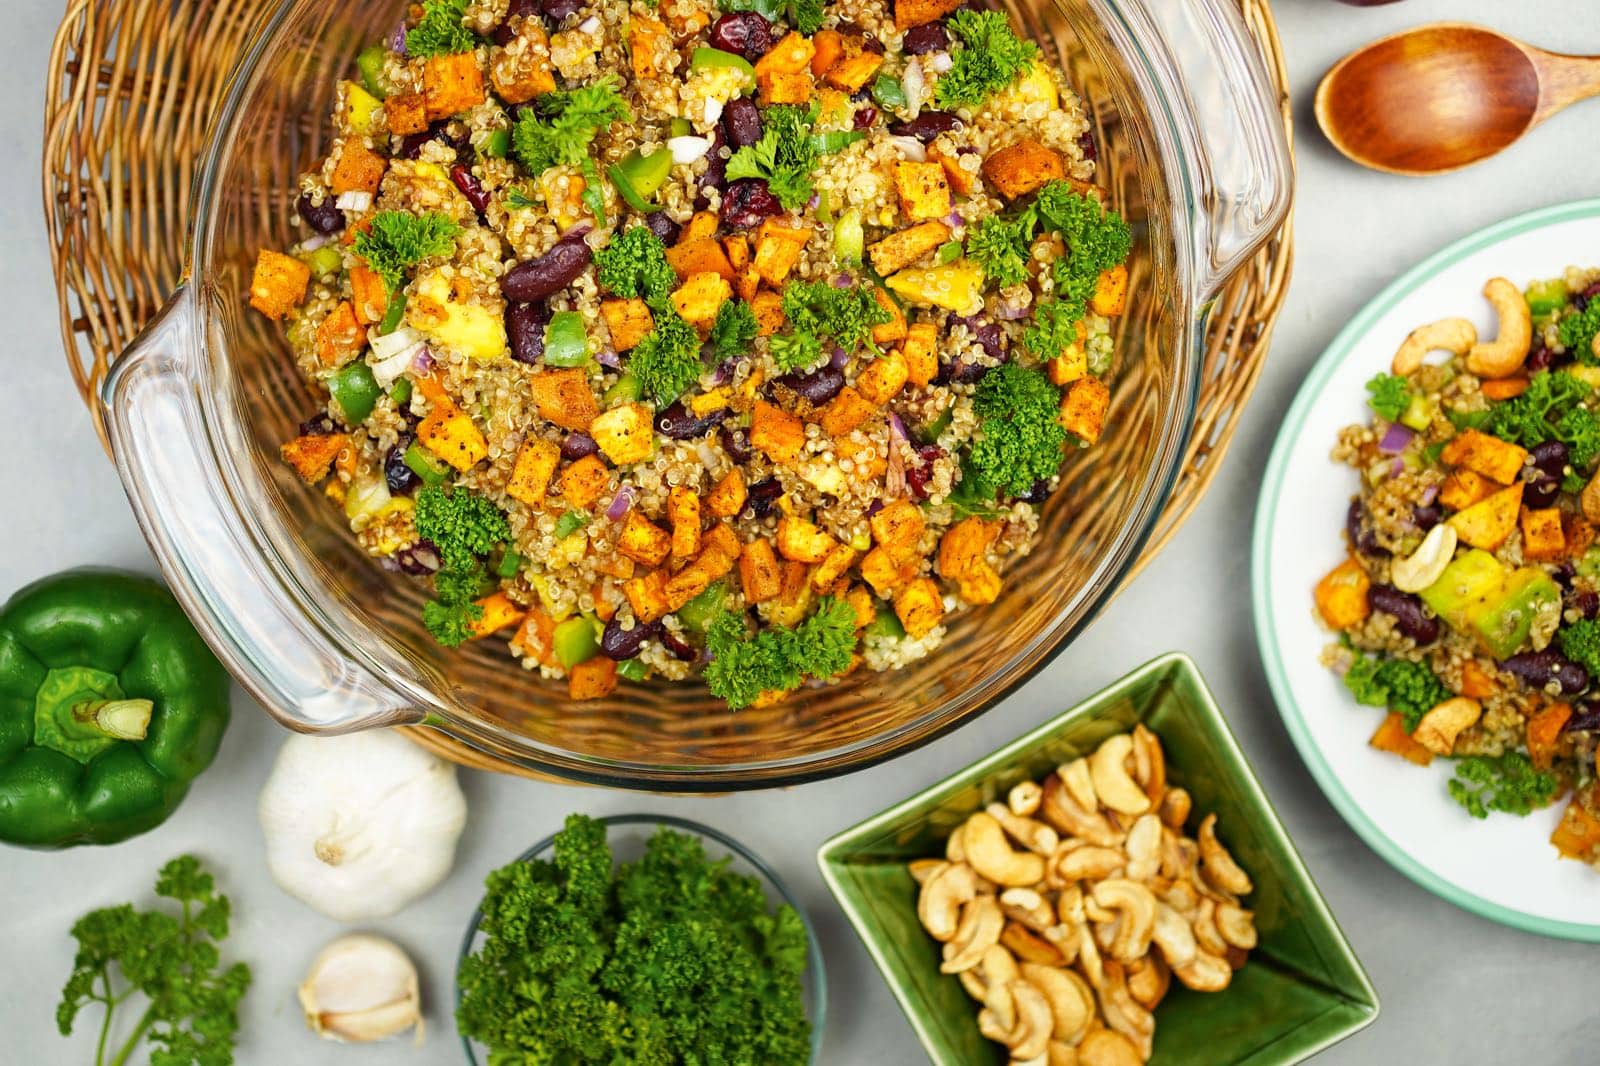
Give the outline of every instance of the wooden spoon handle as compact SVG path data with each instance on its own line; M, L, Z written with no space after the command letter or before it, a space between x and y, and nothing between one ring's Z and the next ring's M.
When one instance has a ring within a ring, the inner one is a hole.
M1529 46L1526 50L1538 73L1540 84L1540 100L1533 122L1537 124L1570 105L1600 93L1600 56L1574 56L1548 52Z

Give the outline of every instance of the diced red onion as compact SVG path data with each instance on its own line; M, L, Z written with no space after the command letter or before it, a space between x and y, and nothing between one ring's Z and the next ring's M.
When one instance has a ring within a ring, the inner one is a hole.
M1436 500L1439 493L1439 485L1430 485L1424 491L1421 498L1421 502L1423 506L1431 505Z
M389 36L387 43L390 50L402 56L407 55L406 45L407 31L405 23L402 19L396 26Z
M1397 477L1401 475L1404 470L1404 463L1400 457L1396 456L1391 463L1389 474L1390 477Z
M1380 453L1387 455L1397 455L1403 451L1415 437L1415 433L1409 428L1396 422L1390 426L1380 441L1378 446Z
M1004 321L1015 321L1026 317L1029 311L1029 302L1025 300L1002 300L998 302L995 313L995 317Z
M905 473L903 446L910 444L903 422L898 414L890 411L889 418L890 435L886 468L885 497L889 499L899 499L906 494L908 486Z
M830 356L829 365L836 370L843 370L849 361L849 353L841 347L836 346L833 350Z
M608 346L600 350L597 355L597 361L603 366L613 369L619 369L621 365L620 357L614 349Z
M842 289L851 287L853 283L852 276L846 273L842 273L835 276L832 280L833 287Z
M960 228L964 226L964 220L958 211L953 208L947 215L945 220L948 225L953 228Z
M425 344L416 354L412 362L412 367L418 374L426 374L431 370L434 361L430 350Z
M328 244L333 236L326 234L315 234L301 243L300 248L301 252L313 252Z
M729 359L720 364L713 372L711 376L711 382L713 386L725 384L731 381L737 360Z
M628 512L634 502L629 486L623 486L618 492L608 507L605 513L608 519L615 521L621 520Z

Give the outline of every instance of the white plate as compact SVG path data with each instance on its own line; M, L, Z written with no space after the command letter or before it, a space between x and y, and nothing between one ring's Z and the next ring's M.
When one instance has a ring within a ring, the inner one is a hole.
M1364 383L1387 368L1397 346L1414 327L1442 318L1460 315L1476 321L1481 335L1494 336L1497 322L1480 292L1487 278L1503 274L1518 284L1559 275L1566 265L1600 263L1600 199L1539 210L1481 230L1436 254L1389 286L1346 327L1312 369L1280 429L1265 476L1253 531L1252 592L1258 646L1276 700L1294 742L1320 786L1353 829L1383 857L1419 884L1471 912L1522 929L1569 939L1600 941L1600 871L1561 858L1548 841L1566 801L1522 819L1501 813L1476 821L1446 794L1453 763L1442 759L1423 769L1367 746L1379 721L1379 711L1355 704L1339 678L1319 664L1319 653L1334 637L1313 617L1312 592L1316 581L1346 555L1341 531L1349 501L1358 489L1357 474L1328 457L1341 427L1367 419Z

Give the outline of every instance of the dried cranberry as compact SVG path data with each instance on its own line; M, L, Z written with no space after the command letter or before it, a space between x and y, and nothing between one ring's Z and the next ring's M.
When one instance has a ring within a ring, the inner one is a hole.
M674 657L681 661L693 662L700 656L695 648L671 631L663 627L657 635L660 642Z
M1018 498L1020 501L1036 505L1043 504L1047 499L1051 490L1051 482L1047 479L1041 479L1033 484L1028 491Z
M968 331L989 357L1002 362L1006 356L1002 333L998 324L980 315L966 317L953 317L951 322L958 322L966 326Z
M451 180L480 216L488 210L490 198L488 193L466 165L458 163L451 167L450 172Z
M908 486L918 500L928 498L935 463L947 453L936 444L922 444L915 447L916 462L906 468L905 475Z
M344 213L336 204L336 199L331 193L326 195L320 204L314 204L308 193L300 196L296 203L297 210L302 219L317 233L327 235L342 231L346 222Z
M713 23L710 30L710 41L713 47L723 51L739 55L753 63L766 54L776 42L772 24L763 16L753 11L725 13Z
M1425 531L1430 530L1443 519L1443 509L1435 503L1413 507L1412 521L1421 529Z
M641 624L636 622L631 629L623 629L620 619L612 618L604 628L600 643L601 652L608 658L618 661L634 658L645 641L660 634L664 628L659 621Z
M912 28L906 31L902 40L902 49L906 54L917 55L946 50L949 46L949 36L943 25L937 22L930 22Z
M756 517L763 518L769 514L776 502L783 494L782 484L776 478L768 478L749 487L747 495L748 503Z
M1078 140L1078 146L1085 160L1093 162L1097 159L1097 146L1092 131L1086 130L1080 136Z
M644 223L651 233L665 244L671 244L675 242L680 230L679 225L675 222L663 211L656 211L645 216Z
M1554 360L1554 352L1541 340L1536 340L1525 364L1530 373L1548 369Z
M420 478L405 462L404 457L407 446L410 442L410 438L402 438L385 454L384 469L386 485L391 492L398 494L407 492L420 483Z
M853 120L853 129L858 130L868 130L873 126L878 117L877 107L867 106L859 109L855 112Z
M750 461L753 456L747 432L743 430L724 424L719 434L719 439L725 452L737 464L744 464Z
M897 136L911 136L925 143L932 141L940 134L960 130L965 125L957 115L942 111L924 110L916 118L892 124L889 128L890 133Z
M564 460L575 461L595 454L599 451L597 443L591 435L582 431L572 431L563 441L560 454Z
M719 217L723 225L731 229L748 229L757 226L766 218L782 214L783 208L776 196L771 192L764 180L751 178L732 181L726 188Z
M756 144L761 139L763 128L759 110L754 102L748 98L738 97L728 103L723 113L722 123L727 143L735 149Z
M1574 308L1579 311L1583 311L1594 298L1600 295L1600 281L1585 288L1571 301Z
M566 288L588 267L592 259L592 250L580 234L564 237L542 256L520 263L502 276L500 284L503 294L509 299L519 301L542 300Z
M1600 594L1592 590L1584 590L1571 595L1566 605L1586 618L1593 619L1600 610Z
M513 358L527 364L537 364L543 359L545 328L552 315L542 303L513 303L508 306L505 320L509 343Z

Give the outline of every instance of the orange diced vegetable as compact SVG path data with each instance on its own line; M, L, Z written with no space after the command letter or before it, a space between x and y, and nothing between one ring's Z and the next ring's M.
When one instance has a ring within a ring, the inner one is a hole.
M767 402L758 400L755 405L749 434L751 444L775 462L787 464L796 461L805 445L804 423L799 418Z
M531 658L544 665L554 665L556 661L553 644L555 623L551 616L541 609L535 608L527 613L518 629L509 642L512 652L522 658Z
M617 663L605 655L598 655L569 668L569 697L576 701L598 699L608 696L616 689L618 682Z
M852 436L846 436L834 440L834 445L837 456L841 461L848 460L853 464L852 479L861 482L876 480L885 473L887 464L886 456L879 454L876 443L869 439L858 439Z
M619 466L642 462L653 454L655 445L654 424L654 409L649 404L633 402L616 406L595 417L591 422L589 431L599 448L611 462Z
M1428 749L1416 741L1405 731L1403 717L1398 713L1389 713L1369 740L1369 745L1375 749L1398 755L1419 766L1430 765L1433 755Z
M617 551L640 564L653 567L658 566L665 561L672 547L672 536L666 531L653 523L636 508L629 511L617 540Z
M352 304L357 321L364 326L375 325L383 320L390 300L386 281L359 258L353 261L349 273L352 290Z
M875 599L867 588L859 584L852 584L846 592L845 599L855 613L856 628L861 629L875 621L877 612Z
M701 551L698 558L707 562L716 572L716 577L730 570L741 554L742 546L738 535L728 522L716 522L703 534Z
M913 580L896 595L894 601L894 610L909 638L919 639L939 624L944 614L943 599L937 584L931 578L921 577Z
M827 553L812 570L810 578L812 589L819 594L827 594L839 584L855 561L858 553L847 544L838 544Z
M980 565L987 565L986 554L1000 533L1000 524L972 516L964 519L949 528L941 537L937 558L937 565L940 575L950 580L959 580Z
M941 219L949 213L951 207L950 192L943 166L935 162L920 162L903 160L895 164L894 181L903 212L910 221Z
M1557 748L1561 739L1561 733L1573 712L1570 704L1563 702L1550 703L1528 718L1526 724L1526 743L1531 761L1536 769L1544 771L1551 769Z
M1121 315L1125 309L1127 300L1128 272L1126 264L1118 264L1098 276L1096 289L1091 299L1091 311L1102 316L1113 317Z
M666 26L657 19L647 15L632 14L629 44L632 69L637 80L646 81L655 79L661 72L657 64L657 53L665 54L671 50L671 42Z
M715 517L728 518L736 517L744 508L747 498L747 489L744 477L739 468L734 468L719 481L706 498L706 510Z
M1526 391L1529 386L1528 378L1520 376L1488 380L1480 382L1480 392L1489 400L1498 402L1514 398Z
M542 371L528 378L529 387L541 417L565 429L587 431L600 412L584 371L576 367Z
M908 382L915 387L926 387L938 373L937 355L937 327L931 323L916 323L908 327L902 351L907 363Z
M1086 347L1080 342L1074 342L1065 349L1060 354L1049 359L1047 366L1048 377L1052 384L1063 386L1084 377L1088 372Z
M884 62L884 53L867 50L863 37L852 35L843 40L844 54L829 67L823 79L826 83L843 91L852 94L861 91L879 70Z
M759 99L763 106L786 105L796 106L806 104L810 100L814 86L810 73L758 73Z
M735 277L735 272L721 244L712 237L704 237L677 244L666 250L666 258L681 280L688 280L692 275L709 272L714 273L731 282Z
M888 547L893 552L903 555L915 553L926 527L926 521L920 508L909 500L902 498L887 504L868 520L875 543Z
M610 475L605 463L598 456L590 454L569 464L560 477L561 494L570 507L581 510L590 508L600 499L609 485Z
M1029 137L992 152L984 161L981 168L984 176L1006 199L1011 200L1030 194L1052 181L1064 179L1066 175L1064 160L1060 153Z
M728 279L713 270L691 274L670 296L673 307L687 323L707 329L714 321L723 304L732 298L732 289Z
M441 396L417 428L417 438L430 450L459 471L466 471L488 455L487 441L468 414L447 397Z
M501 631L519 623L524 617L523 609L510 600L503 592L495 592L474 602L484 610L482 616L469 623L470 639L480 639Z
M263 248L259 254L254 270L250 291L250 305L271 320L281 320L304 301L311 274L310 267L296 258Z
M389 131L393 135L406 136L427 130L428 124L424 95L419 92L407 92L390 95L383 103Z
M366 333L358 321L352 304L348 301L341 301L319 324L316 334L316 342L320 363L326 367L339 367L350 361L360 353L366 342Z
M871 336L875 344L884 345L891 344L905 339L908 331L907 321L899 306L884 288L875 288L873 293L876 303L890 315L890 321L872 326Z
M1539 509L1522 509L1520 520L1524 543L1523 548L1524 557L1531 560L1550 561L1561 559L1566 553L1566 536L1562 526L1562 513L1558 507Z
M639 622L648 623L663 617L671 609L666 598L666 573L660 569L623 582L623 593Z
M426 60L423 70L423 92L430 121L446 118L483 103L486 97L482 74L474 52L432 56Z
M1576 559L1582 557L1596 540L1597 532L1595 525L1580 516L1564 516L1563 523L1565 539L1564 556L1570 559Z
M560 460L560 448L555 443L530 436L519 448L506 488L506 494L529 507L541 507L544 503L549 486Z
M1354 559L1346 559L1321 579L1316 587L1314 597L1315 603L1325 623L1335 629L1345 629L1358 624L1368 617L1370 610L1367 595L1371 584L1367 574Z
M294 439L281 446L280 455L307 484L315 484L327 476L335 460L348 445L349 439L346 434L308 434Z
M517 39L512 46L495 53L490 66L490 80L496 92L505 103L514 105L526 102L556 88L548 36L537 18L525 18L517 31ZM636 29L640 20L634 19Z
M868 250L868 256L876 272L886 277L897 272L934 250L950 238L950 228L943 221L929 220L894 233L874 243Z
M778 332L785 324L785 316L782 309L782 296L774 292L759 292L749 299L757 323L759 336L771 336Z
M879 596L889 596L906 582L916 576L917 564L914 556L902 558L885 546L878 546L870 550L861 561L859 569L862 576Z
M709 211L699 211L692 215L689 221L685 223L675 242L675 246L685 246L700 240L713 238L720 224L717 213Z
M1454 511L1462 511L1493 494L1498 489L1493 482L1470 470L1461 469L1453 472L1445 480L1441 486L1438 499L1443 506Z
M699 496L691 489L680 484L670 490L667 506L667 513L672 532L670 540L671 554L674 559L685 560L692 558L701 549L701 509Z
M870 403L880 406L885 405L899 393L908 380L909 370L905 357L898 351L890 351L874 360L859 373L855 385L856 390Z
M1524 484L1519 483L1500 490L1487 498L1450 517L1447 521L1456 531L1460 540L1472 546L1492 552L1500 547L1517 527Z
M822 29L813 34L812 41L815 51L810 62L810 72L817 77L822 77L844 54L844 35L833 29Z
M769 219L762 223L757 235L754 259L754 266L761 279L773 287L781 286L797 262L810 237L809 230L789 226L777 220Z
M947 180L952 189L960 196L971 196L975 186L975 174L961 166L959 155L947 155L932 144L926 148L926 155L929 160L938 163L944 168Z
M742 588L746 601L753 604L764 602L778 595L781 588L782 569L770 543L762 538L745 543L739 559L739 569Z
M864 397L854 387L846 385L838 394L821 409L820 423L824 431L833 437L841 437L852 432L876 413L876 406Z
M752 264L738 270L733 280L733 288L740 298L751 303L757 299L760 291L761 281L760 274ZM782 321L780 316L779 325ZM769 293L765 295L776 295Z
M730 264L738 275L742 275L751 264L751 257L750 238L745 234L739 233L722 237L721 242Z
M961 6L962 0L894 0L895 25L902 31L920 25L936 21L951 13Z
M1518 477L1529 453L1521 447L1473 429L1467 429L1450 440L1439 453L1441 461L1452 466L1464 467L1502 485L1511 485Z
M1478 700L1484 700L1496 694L1499 690L1499 685L1492 675L1474 660L1468 660L1462 668L1459 695Z
M1600 843L1600 820L1586 810L1578 797L1574 795L1550 839L1551 843L1564 858L1577 859L1587 861L1591 853Z
M809 74L810 63L817 50L812 40L797 32L790 32L756 62L755 69L758 77L764 74Z
M1061 402L1059 418L1060 423L1067 432L1090 444L1098 440L1103 431L1110 401L1110 389L1098 378L1084 377L1072 382L1067 388Z
M779 520L776 532L777 550L784 558L806 563L820 562L838 542L829 534L808 520L792 515L784 515Z
M637 346L654 328L653 317L648 307L641 298L607 299L602 301L600 309L611 336L613 347L619 352L626 352Z
M330 177L330 188L335 196L348 192L377 193L387 166L386 159L357 140L350 139L342 142L337 150L338 158Z

